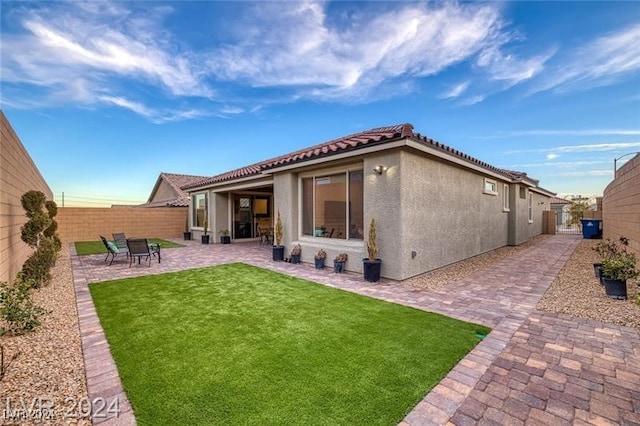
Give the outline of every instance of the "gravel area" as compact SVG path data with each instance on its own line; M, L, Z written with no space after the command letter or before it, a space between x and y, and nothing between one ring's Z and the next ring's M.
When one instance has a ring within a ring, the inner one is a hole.
M422 289L430 291L437 291L443 288L449 283L463 278L473 273L505 258L515 254L540 242L549 237L549 235L540 235L518 246L506 246L479 255L417 276L404 281L403 284L418 289Z
M86 418L79 418L87 407L87 393L72 274L71 262L68 249L65 245L62 250L60 258L52 270L52 279L49 285L33 292L33 302L50 312L41 317L42 324L35 332L20 336L11 337L7 336L0 337L0 343L4 348L6 374L0 382L0 424L88 425L92 423Z
M606 296L604 288L596 277L593 271L593 263L599 262L599 255L592 249L600 240L582 240L565 266L538 304L537 309L547 311L569 314L583 318L592 319L618 325L640 328L640 307L637 303L640 281L628 281L627 286L628 300L616 300Z
M82 411L78 403L87 404L87 393L72 274L71 261L66 245L56 266L52 270L53 278L50 284L34 293L34 301L51 313L42 317L42 326L35 332L19 337L0 337L0 343L5 349L6 374L0 383L0 424L63 424L86 425L92 424L87 418L78 418ZM639 293L638 283L628 283L629 299L623 302L606 297L604 289L594 275L592 264L598 260L598 255L591 249L599 240L582 240L565 266L536 307L541 310L563 313L620 325L640 328L640 307L635 303ZM450 283L538 243L549 236L541 235L518 247L504 247L410 279L401 283L413 288L438 291ZM50 410L43 410L42 414L54 414L56 418L12 421L7 416L7 401L11 402L14 413L22 409L25 403L28 409L37 398ZM73 414L76 418L65 418L65 414Z

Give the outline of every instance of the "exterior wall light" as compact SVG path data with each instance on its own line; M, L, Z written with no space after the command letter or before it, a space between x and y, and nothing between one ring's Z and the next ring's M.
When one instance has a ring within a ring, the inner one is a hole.
M387 170L387 167L380 165L378 165L374 167L373 170L376 174L381 175Z

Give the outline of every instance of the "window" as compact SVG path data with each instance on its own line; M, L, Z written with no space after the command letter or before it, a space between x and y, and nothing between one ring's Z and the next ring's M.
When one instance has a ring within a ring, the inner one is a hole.
M345 239L363 239L363 170L357 170L326 175L302 178L302 195L301 199L302 219L302 233L309 236Z
M483 193L485 194L492 195L496 195L498 194L497 189L497 184L495 180L490 180L492 179L485 178L484 181L484 186Z
M503 211L510 211L509 204L509 185L507 184L503 184Z
M528 203L528 217L529 223L533 223L533 218L532 199L532 194L533 193L529 192Z
M521 199L526 199L526 192L527 194L526 188L521 186L519 189L519 195Z
M192 226L197 227L204 227L204 221L208 216L208 212L207 193L200 193L192 196Z

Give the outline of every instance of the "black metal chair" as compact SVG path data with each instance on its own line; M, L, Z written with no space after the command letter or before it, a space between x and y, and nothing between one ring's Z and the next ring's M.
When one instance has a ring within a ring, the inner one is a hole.
M124 249L128 249L127 243L127 239L125 233L113 233L112 236L114 241L116 245L120 250Z
M151 257L157 255L159 264L161 261L160 252L160 248L159 244L149 244L146 238L141 239L127 239L126 241L130 258L129 268L136 257L138 260L138 264L140 264L143 257L145 257L148 261L148 265L151 266Z
M105 263L107 261L110 255L112 256L111 260L109 264L110 265L112 264L116 256L123 253L128 256L129 252L128 247L121 248L117 247L117 245L112 242L107 240L104 236L99 236L107 250L107 255L105 259Z

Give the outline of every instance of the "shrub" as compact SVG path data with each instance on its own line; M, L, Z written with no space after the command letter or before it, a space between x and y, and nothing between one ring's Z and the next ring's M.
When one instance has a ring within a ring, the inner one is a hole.
M50 278L50 269L57 257L62 245L57 233L57 223L54 218L58 210L55 201L46 201L46 197L42 192L33 190L25 193L21 198L21 202L28 220L21 228L21 239L35 250L23 265L22 270L25 281L31 282L35 288L47 283Z
M300 244L297 244L291 251L291 255L300 255L301 253L301 248Z
M345 262L348 260L348 256L347 253L339 253L334 259L335 262Z
M319 259L318 260L322 259L326 259L327 254L326 253L323 249L320 249L315 256L315 259Z
M373 217L370 222L368 236L367 247L368 259L372 261L376 259L378 254L377 240L376 233L376 223Z
M15 335L23 334L32 331L40 325L39 317L45 313L44 309L34 304L31 298L31 289L33 285L29 280L24 278L19 272L12 286L4 282L0 282L0 335L6 334Z

